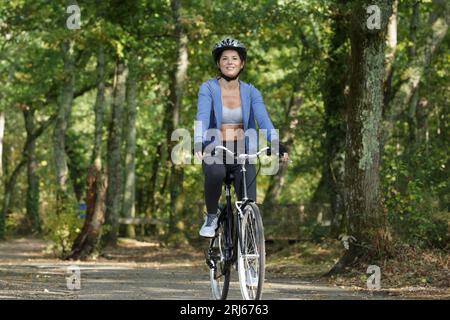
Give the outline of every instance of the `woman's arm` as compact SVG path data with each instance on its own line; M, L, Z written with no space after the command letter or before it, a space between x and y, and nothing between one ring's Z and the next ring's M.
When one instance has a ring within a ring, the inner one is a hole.
M202 143L203 145L203 140L204 134L209 127L212 107L212 95L209 88L209 86L206 81L200 87L198 95L197 108L196 120L194 128L194 144Z

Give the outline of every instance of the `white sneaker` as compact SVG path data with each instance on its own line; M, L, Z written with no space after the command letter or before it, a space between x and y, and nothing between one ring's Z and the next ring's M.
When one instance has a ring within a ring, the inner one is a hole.
M215 232L218 227L218 215L216 214L207 214L205 218L205 221L201 228L200 233L199 231L200 236L204 237L211 238L215 236Z

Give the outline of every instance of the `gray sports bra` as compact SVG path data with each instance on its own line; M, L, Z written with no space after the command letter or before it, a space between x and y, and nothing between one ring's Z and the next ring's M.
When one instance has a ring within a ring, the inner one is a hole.
M229 108L225 106L223 106L222 111L222 123L225 124L241 124L243 123L242 110L241 106L234 108Z

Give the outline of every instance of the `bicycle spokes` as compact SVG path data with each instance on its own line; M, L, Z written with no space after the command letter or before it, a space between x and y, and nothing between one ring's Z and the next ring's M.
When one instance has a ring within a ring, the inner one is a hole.
M220 225L217 236L213 239L211 241L209 253L209 258L212 262L210 266L210 279L213 297L215 299L226 299L228 292L230 277L229 267L225 259L224 234L224 229Z
M259 252L257 244L255 235L255 231L253 227L255 221L250 221L247 225L246 235L244 244L245 252L243 255L244 262L246 265L247 274L246 272L246 281L247 285L253 287L257 286L258 282L258 274L259 266L258 268L259 256Z
M265 251L264 244L264 238L262 226L262 223L257 206L253 204L248 206L244 212L241 228L241 241L239 244L239 274L242 294L244 298L249 300L260 299L262 292L262 286L264 278Z
M233 217L233 212L227 212L227 216L223 217L219 221L219 229L217 230L215 238L211 240L210 245L209 258L210 262L210 276L212 292L215 299L226 299L228 293L230 281L230 274L232 265L236 263L238 273L242 296L245 300L257 300L261 299L265 272L265 255L264 232L261 216L257 205L252 201L245 201L244 203L236 204L238 213L237 215Z

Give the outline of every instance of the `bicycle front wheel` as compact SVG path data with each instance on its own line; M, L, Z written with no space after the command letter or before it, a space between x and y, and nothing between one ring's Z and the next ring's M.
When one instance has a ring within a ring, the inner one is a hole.
M259 209L255 203L249 203L244 207L243 214L243 218L240 225L240 233L241 235L238 247L238 269L240 286L242 295L245 300L257 300L261 299L262 295L265 273L265 245L264 230L262 220Z
M221 224L218 230L216 238L209 240L212 242L210 248L210 257L214 264L214 268L210 268L210 277L212 293L214 299L219 300L225 300L228 294L230 279L230 268L229 264L225 261L225 236L224 231L223 224Z

